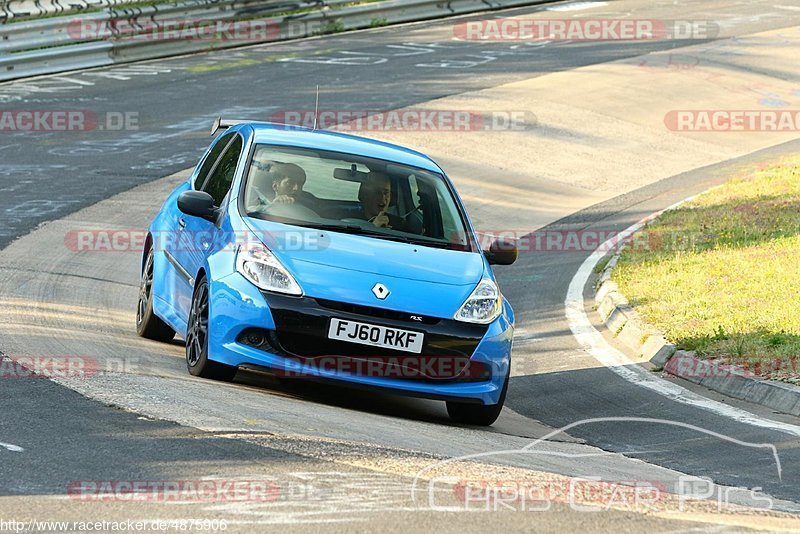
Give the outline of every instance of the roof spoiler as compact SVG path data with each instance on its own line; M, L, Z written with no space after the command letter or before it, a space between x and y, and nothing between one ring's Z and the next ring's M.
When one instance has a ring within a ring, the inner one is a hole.
M212 125L211 132L212 137L216 135L220 130L224 130L236 125L244 123L252 122L256 122L258 121L244 120L235 120L223 119L218 116L214 121Z
M245 123L254 124L273 124L286 127L294 127L294 125L288 124L277 123L269 121L263 121L244 119L222 119L221 117L217 117L212 124L211 133L212 138L221 130L225 130L234 126Z

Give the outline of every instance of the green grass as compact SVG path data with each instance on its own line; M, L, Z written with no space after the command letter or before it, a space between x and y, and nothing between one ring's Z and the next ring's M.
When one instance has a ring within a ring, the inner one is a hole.
M630 247L624 251L612 275L623 293L646 321L663 331L668 339L683 348L707 357L721 357L755 369L783 368L782 372L761 372L770 377L793 381L800 377L800 203L800 156L778 162L768 168L734 179L663 215L636 236Z
M603 272L613 256L612 254L608 254L598 262L593 269L594 274L599 274Z

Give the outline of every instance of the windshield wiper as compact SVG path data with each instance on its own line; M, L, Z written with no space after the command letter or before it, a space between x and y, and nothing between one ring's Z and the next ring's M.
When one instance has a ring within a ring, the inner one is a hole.
M372 236L371 231L356 225L348 224L336 225L338 224L323 224L305 223L300 225L309 228L323 230L338 231L343 233L360 234L364 233Z
M454 244L449 242L445 242L428 239L420 238L409 238L408 240L410 243L433 247L436 248L449 249L453 248Z
M376 237L388 240L411 243L413 241L407 237L388 234L380 231L349 224L338 225L334 224L307 224L303 226L315 229L335 231L357 235L366 235L372 237Z

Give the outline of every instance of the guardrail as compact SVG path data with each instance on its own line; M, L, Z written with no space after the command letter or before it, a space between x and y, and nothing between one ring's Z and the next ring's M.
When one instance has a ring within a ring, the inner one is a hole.
M102 12L69 16L52 17L36 20L0 25L0 52L16 52L34 49L74 44L80 39L80 33L87 28L93 28L99 33L108 33L111 38L135 38L135 34L120 35L119 24L124 23L126 28L134 30L139 26L143 29L176 20L201 22L206 21L226 20L247 16L257 16L268 17L287 11L287 3L261 0L216 0L212 3L195 0L138 7L109 8ZM292 11L307 8L319 8L320 3L312 0L304 2L295 2L291 4ZM348 0L333 0L326 3L328 7L343 3Z
M69 3L62 3L63 0L0 0L0 22L7 22L18 18L24 19L41 17L62 14L70 14L83 12L94 9L112 7L116 5L136 3L142 0L69 0Z
M170 56L309 36L504 8L545 3L554 0L381 0L354 5L352 0L311 0L294 2L270 0L191 0L161 5L129 5L128 1L100 0L95 3L83 0L78 6L113 5L101 11L0 24L0 81ZM2 5L34 3L27 0L12 0ZM49 3L37 1L46 14ZM190 31L207 33L186 34Z

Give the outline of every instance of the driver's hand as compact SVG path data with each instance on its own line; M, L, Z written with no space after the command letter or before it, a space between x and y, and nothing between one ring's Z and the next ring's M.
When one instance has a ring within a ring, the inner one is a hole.
M382 213L373 218L372 222L375 226L389 228L389 217Z
M284 204L290 204L295 202L295 199L293 197L286 195L279 195L274 198L273 203Z

